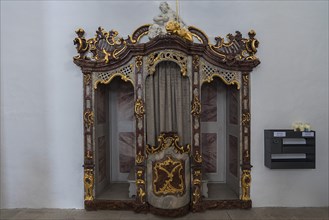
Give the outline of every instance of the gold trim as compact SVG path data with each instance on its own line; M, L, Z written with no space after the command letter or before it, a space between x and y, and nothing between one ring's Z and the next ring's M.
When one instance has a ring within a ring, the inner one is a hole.
M202 160L202 155L200 154L198 150L196 150L194 157L194 161L197 163L202 163L203 159Z
M153 75L155 73L155 69L157 64L163 61L172 61L176 63L180 66L182 76L186 76L187 74L187 56L184 54L176 51L170 50L164 50L166 51L155 52L150 54L147 58L147 65L148 73L149 75Z
M142 99L137 99L135 102L134 110L136 118L140 119L141 118L142 118L145 113L145 111L144 104Z
M163 161L156 162L154 166L153 167L153 190L154 194L159 196L162 195L183 195L185 191L185 184L183 176L186 173L182 173L184 170L184 166L183 161L177 160L173 160L173 158L169 155L167 155L167 159ZM172 183L175 176L177 177L178 175L179 180L178 187L173 186ZM163 173L167 174L167 175L164 182L164 179L159 179L159 170ZM159 181L163 184L161 188L157 187L157 185ZM170 167L169 171L166 167Z
M139 151L139 153L137 155L135 160L137 164L139 164L143 163L143 162L145 158L141 153L141 151Z
M232 82L227 81L225 77L220 74L216 73L214 73L210 76L206 77L207 78L203 80L202 83L202 84L206 82L210 83L211 82L214 80L214 77L218 77L227 85L234 85L234 84L236 85L238 90L240 89L240 85L239 81L235 80L230 81Z
M84 81L85 85L89 85L89 84L91 80L91 74L84 74Z
M214 49L216 47L214 45L210 44L209 43L209 48L219 56L223 58L226 58L226 55L220 53Z
M139 72L143 63L143 57L141 56L137 56L135 60L136 67Z
M196 34L195 33L191 33L193 37L197 38L201 43L201 44L205 44L204 43L201 37L200 37Z
M173 34L174 34L190 42L193 42L193 37L191 32L185 28L182 28L179 22L175 21L168 21L165 27L167 32Z
M93 170L91 169L85 169L84 174L84 183L85 193L84 200L87 201L93 201L94 199L93 193L94 183L94 179Z
M242 191L241 200L245 201L249 201L250 199L250 187L251 179L250 170L243 170L243 172L241 178Z
M154 154L164 150L170 147L174 147L174 151L181 154L186 153L188 154L189 153L191 148L189 144L188 144L185 146L179 146L179 136L176 134L161 133L158 138L158 140L159 144L157 148L156 146L151 147L150 145L146 145L146 152L149 154Z
M137 176L136 185L145 185L145 182L142 177L143 177L143 171L142 170L138 170L137 172Z
M138 191L138 196L140 199L140 201L143 205L145 202L145 198L146 194L144 190L140 187Z
M248 122L249 124L250 120L250 113L243 113L242 116L242 123L243 125L247 125Z
M188 26L200 32L206 37L208 43L209 41L210 43L209 38L207 35L206 33L205 35L205 32L198 28L194 26ZM193 33L192 32L192 34L193 34Z
M191 108L191 114L196 117L199 117L201 113L201 104L199 99L195 94L194 96Z
M153 24L146 24L144 25L143 25L139 27L136 29L135 30L132 34L133 35L129 36L130 41L134 44L139 42L142 37L148 34L148 31L143 32L140 34L139 35L137 39L138 40L134 40L132 37L140 28L144 26L148 26L148 27L152 25Z
M200 192L200 191L199 187L195 187L195 191L193 193L193 201L192 199L193 205L194 205L198 203L201 197Z
M117 72L113 73L108 73L109 77L107 79L101 78L103 79L97 79L94 83L94 89L96 90L99 83L104 84L109 84L115 77L120 76L122 81L129 82L134 86L134 82L130 77L130 76L125 74L121 71L126 68L129 67L132 71L133 73L133 69L134 65L132 64L128 65L130 66L126 66L122 68Z
M84 121L85 127L89 128L93 126L94 122L94 112L92 111L87 110L89 111L85 111L84 116Z

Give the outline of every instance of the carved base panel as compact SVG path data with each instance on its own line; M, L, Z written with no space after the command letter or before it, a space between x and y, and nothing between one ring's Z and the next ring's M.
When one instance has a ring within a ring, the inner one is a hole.
M180 217L185 215L189 213L190 209L190 205L189 204L187 205L177 209L169 209L171 210L166 209L162 209L154 207L150 205L150 213L161 216L170 217Z
M95 200L93 201L85 201L85 208L87 211L106 210L135 210L136 204L137 203L133 200Z
M207 210L216 209L252 209L252 200L245 201L239 200L203 200L198 208L192 210L190 204L180 208L176 209L161 209L153 206L147 203L143 204L139 204L132 200L95 200L93 201L85 201L85 208L87 211L106 210L132 210L138 213L147 213L149 212L156 215L170 217L178 217L183 216L191 212L202 212Z
M248 209L252 208L252 201L250 200L246 201L238 200L204 200L202 206L203 204L204 209Z

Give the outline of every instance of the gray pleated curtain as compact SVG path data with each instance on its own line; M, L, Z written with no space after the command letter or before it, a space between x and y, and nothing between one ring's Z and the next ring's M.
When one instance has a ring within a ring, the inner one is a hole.
M181 75L180 68L177 64L173 62L166 61L159 63L156 67L156 72L150 76L146 80L146 130L147 144L154 145L158 145L157 138L161 132L177 132L180 138L180 144L190 144L191 129L190 124L190 91L188 78Z

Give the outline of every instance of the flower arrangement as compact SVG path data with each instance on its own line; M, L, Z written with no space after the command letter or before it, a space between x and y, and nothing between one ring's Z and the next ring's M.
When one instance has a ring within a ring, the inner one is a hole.
M292 126L295 132L296 131L310 131L311 129L311 127L309 123L298 122L294 122L292 125Z

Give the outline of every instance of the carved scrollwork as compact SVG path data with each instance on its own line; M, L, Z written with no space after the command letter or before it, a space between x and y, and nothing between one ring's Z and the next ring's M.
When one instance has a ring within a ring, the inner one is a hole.
M143 57L141 56L137 56L135 61L136 65L138 71L140 71L141 67L143 63Z
M88 51L93 54L92 59L96 60L100 60L106 63L113 59L115 60L118 59L120 54L127 48L126 41L121 37L119 37L118 32L114 30L107 32L100 26L96 32L96 37L86 40L83 36L85 32L81 28L76 31L78 37L74 39L74 44L78 46L76 48L79 55L74 57L74 59L91 59L87 55Z
M85 127L89 128L93 126L94 122L94 112L92 111L85 111L84 116L84 123Z
M182 145L181 147L179 144L179 137L176 133L170 132L166 133L161 133L158 138L158 140L159 144L157 148L156 146L151 147L150 145L146 145L146 152L149 154L154 154L164 150L168 148L173 147L175 152L178 153L182 154L185 153L189 153L191 148L189 144L188 144L185 146Z
M234 63L239 60L254 60L259 59L255 56L259 44L258 40L253 37L256 35L255 31L251 30L248 34L249 35L249 39L243 38L241 33L237 30L235 35L229 34L225 37L229 40L226 43L223 38L219 36L215 38L216 43L215 45L209 44L210 49L217 55L223 58L229 65Z
M247 125L250 121L250 113L243 113L242 116L242 123L243 125Z
M135 103L134 110L136 118L138 118L138 119L142 118L145 113L145 111L144 104L142 99L137 99Z
M163 160L153 163L153 182L152 180L154 194L159 196L164 195L178 195L182 196L185 192L185 168L183 160L178 160L174 159L171 155L167 155Z
M88 45L87 41L84 36L85 32L82 28L80 28L75 31L78 36L78 37L75 38L73 42L76 47L76 49L79 54L80 55L75 56L74 59L89 59L86 56L87 51L88 53L89 47L89 43Z
M193 205L196 205L199 201L201 197L200 187L199 189L198 185L196 188L195 186L195 189L192 195L193 195L192 200Z
M191 114L196 117L199 117L201 113L201 104L199 99L198 96L194 95L191 107Z
M131 82L133 86L134 85L133 74L133 69L134 65L133 64L129 64L129 65L123 67L117 70L109 72L104 72L98 73L95 77L94 85L94 89L97 89L97 86L99 83L104 84L109 84L112 80L114 78L118 76L121 77L122 80L126 82Z
M146 194L144 190L142 190L144 189L140 187L138 190L138 196L140 199L140 201L143 205L145 202L145 198Z
M234 71L230 71L217 68L209 64L205 64L203 61L202 66L201 79L201 83L203 83L208 82L208 83L212 82L215 77L219 77L226 85L233 85L233 84L237 85L237 89L240 89L241 83L241 74L238 72Z
M197 163L202 163L202 156L197 149L194 156L194 161Z
M259 59L254 55L257 53L257 49L259 45L259 41L255 38L254 38L256 34L254 30L252 30L248 32L249 38L245 42L246 49L249 54L249 56L245 58L248 60L252 60Z
M241 177L241 181L242 191L241 200L246 201L250 200L250 187L251 179L250 170L243 170L242 176Z
M172 61L176 63L180 66L182 76L186 76L187 74L187 56L184 54L176 51L170 50L166 50L164 51L160 51L152 53L148 56L147 60L147 64L148 74L152 75L155 73L155 69L157 64L163 61Z
M84 77L84 81L85 85L89 85L91 81L91 74L85 74Z
M136 155L136 159L135 160L137 164L142 164L144 162L145 158L146 157L142 155L141 151L138 151L140 152Z
M93 192L94 184L94 179L93 170L91 169L85 169L84 174L84 179L85 195L84 200L86 201L90 201L94 200Z

